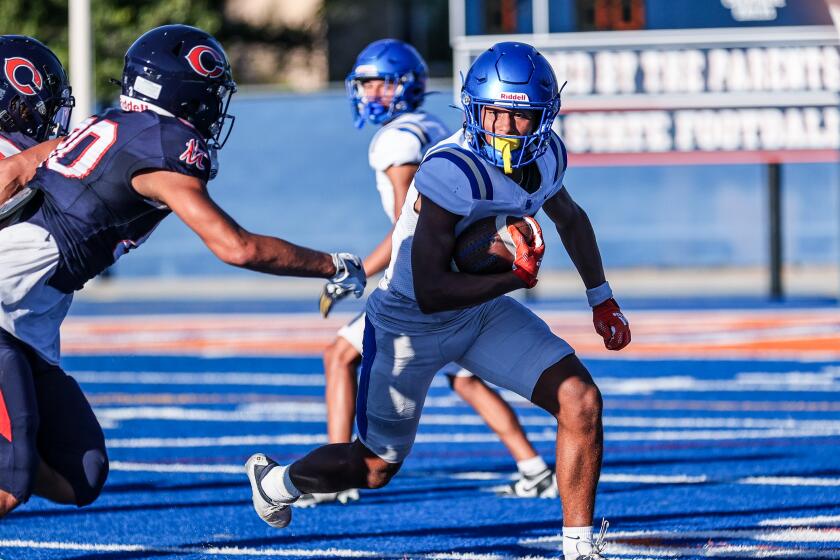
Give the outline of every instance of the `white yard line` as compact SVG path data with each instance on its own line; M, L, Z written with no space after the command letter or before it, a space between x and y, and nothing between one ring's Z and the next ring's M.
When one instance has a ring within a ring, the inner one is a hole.
M742 529L695 531L615 531L608 534L610 540L652 539L677 540L730 539L750 540L764 542L840 542L840 529L834 528L819 529L805 528L787 528L783 529L770 528L766 529Z
M649 377L613 377L601 376L596 381L604 395L647 395L659 392L744 392L748 391L775 392L834 392L840 390L840 366L826 366L818 371L748 372L736 373L733 378L717 379L700 379L688 373ZM320 373L272 372L268 373L248 372L183 372L75 371L70 373L81 383L95 384L166 385L189 386L273 386L320 387L324 385L324 376ZM442 387L447 384L441 375L434 379L434 387Z
M707 476L703 475L696 476L684 475L649 475L633 474L603 473L600 477L600 482L617 483L621 483L664 484L699 484L711 481Z
M833 487L840 486L840 478L828 478L796 477L783 477L761 476L759 477L748 477L740 480L739 483L753 485L801 486L818 486Z
M290 401L242 405L232 410L178 406L138 406L94 407L99 420L123 421L130 420L149 420L247 422L277 421L288 422L326 422L326 405L321 402L309 402ZM840 420L798 420L790 418L712 417L613 416L607 415L604 419L605 427L660 428L709 428L823 430L831 431L840 430ZM421 423L428 425L468 425L483 426L486 422L471 411L460 414L446 414L427 412L421 418ZM522 414L519 421L525 426L554 426L557 422L547 414Z
M687 556L753 558L790 558L816 560L827 560L840 559L840 550L834 548L827 550L799 547L789 548L780 543L840 543L840 529L785 528L781 529L748 529L693 531L613 531L608 534L606 551L609 558L677 558ZM522 539L518 544L543 550L557 550L563 540L560 535ZM693 540L706 544L696 546L668 545L667 541L680 541ZM775 544L729 544L726 540L749 541ZM634 544L634 540L645 542L664 541L660 544ZM802 521L794 518L793 522Z
M786 486L840 486L840 478L773 476L728 479L703 475L663 475L632 473L616 473L606 472L601 475L600 479L603 483L626 484L700 484L707 483ZM235 474L244 473L244 466L236 464L203 464L112 461L110 467L112 471L139 472L175 473L183 474L202 473ZM478 472L452 474L450 478L461 480L498 480L507 479L507 476L499 473L478 471ZM840 519L838 516L824 519Z
M108 544L80 543L57 541L33 541L10 539L2 539L0 543L0 548L20 548L35 549L68 550L88 552L137 552L160 553L240 556L305 557L332 558L381 558L385 556L383 553L348 549L286 549L235 547L168 547L121 544Z
M831 525L836 527L840 527L840 514L833 516L794 517L775 519L768 519L758 523L762 526L808 526Z
M606 431L604 440L611 441L633 442L670 441L714 441L809 438L840 436L840 427L821 429L729 430L676 430L666 431L662 430L623 432ZM328 443L325 434L284 434L275 436L265 435L255 435L179 438L111 438L106 443L111 448L166 448L227 447L259 445L312 445ZM417 435L416 442L422 444L435 443L498 443L498 436L492 433L421 433ZM542 431L530 431L526 434L531 441L536 442L555 441L557 432L548 428Z
M213 373L193 372L176 372L170 373L149 371L143 372L117 371L74 371L69 373L80 383L93 384L167 385L183 385L196 386L209 385L232 386L305 386L317 387L324 386L324 375L320 373L315 374L297 373L217 372Z
M170 463L149 463L118 461L112 461L109 466L111 471L136 472L175 473L193 474L198 473L238 474L244 474L244 465L218 464L192 464Z
M193 554L212 556L274 557L354 558L404 558L401 552L388 553L376 551L330 548L324 549L266 548L244 547L216 547L212 546L202 547L155 546L105 543L85 543L58 541L40 541L16 539L0 539L0 549L9 548L74 551L98 553L123 552L136 552L154 554L169 553L177 555ZM429 554L412 554L411 558L420 558L430 560L504 560L510 557L493 554L461 553L431 553ZM550 560L543 556L528 556L519 560Z

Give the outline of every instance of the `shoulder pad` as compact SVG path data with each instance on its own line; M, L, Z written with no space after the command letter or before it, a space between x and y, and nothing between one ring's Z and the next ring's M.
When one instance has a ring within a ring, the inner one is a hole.
M435 147L427 153L424 159L424 164L436 160L445 160L451 162L460 172L450 179L465 179L469 183L473 200L493 200L493 187L489 175L480 158L470 150L456 144L447 143Z
M420 124L409 121L404 122L394 123L388 130L395 130L412 135L419 141L422 148L429 144L430 138L426 131Z
M143 169L159 169L196 177L205 182L209 180L211 168L210 156L206 143L197 130L174 117L164 117L145 111L141 117L129 117L133 122L142 123L142 132L131 139L129 149L132 156L132 163L127 170L128 177Z
M425 146L424 142L428 143L428 138L422 128L413 123L403 123L398 126L384 128L377 133L372 142L369 153L369 162L372 168L383 171L392 166L408 164L418 164L422 159Z

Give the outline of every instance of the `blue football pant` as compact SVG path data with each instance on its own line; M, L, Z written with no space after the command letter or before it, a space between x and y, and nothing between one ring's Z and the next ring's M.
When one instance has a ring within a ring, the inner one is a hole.
M26 502L32 495L39 463L43 461L68 481L74 491L77 506L91 504L99 495L107 477L109 468L103 432L88 402L76 381L58 366L46 362L32 349L0 328L0 489L12 494L19 502Z

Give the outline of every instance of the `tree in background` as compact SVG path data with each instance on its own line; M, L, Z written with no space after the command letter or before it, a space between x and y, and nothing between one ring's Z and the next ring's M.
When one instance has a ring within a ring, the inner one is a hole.
M96 96L100 103L111 103L120 91L109 80L121 77L124 53L133 41L144 32L154 27L172 23L181 23L199 27L216 36L223 44L233 60L234 78L252 83L259 82L281 83L282 79L278 72L249 73L247 65L236 65L236 58L243 59L251 46L272 52L281 59L289 51L312 48L320 39L317 27L285 27L274 24L254 25L225 18L225 0L90 0L93 30L95 86ZM0 33L30 35L47 44L67 66L68 62L68 0L0 0Z

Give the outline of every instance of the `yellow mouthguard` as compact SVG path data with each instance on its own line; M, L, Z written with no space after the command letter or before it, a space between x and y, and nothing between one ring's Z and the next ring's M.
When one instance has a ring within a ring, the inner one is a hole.
M493 148L501 152L503 160L504 172L508 175L512 173L511 158L511 152L519 148L521 144L520 140L516 138L494 137L493 140Z

